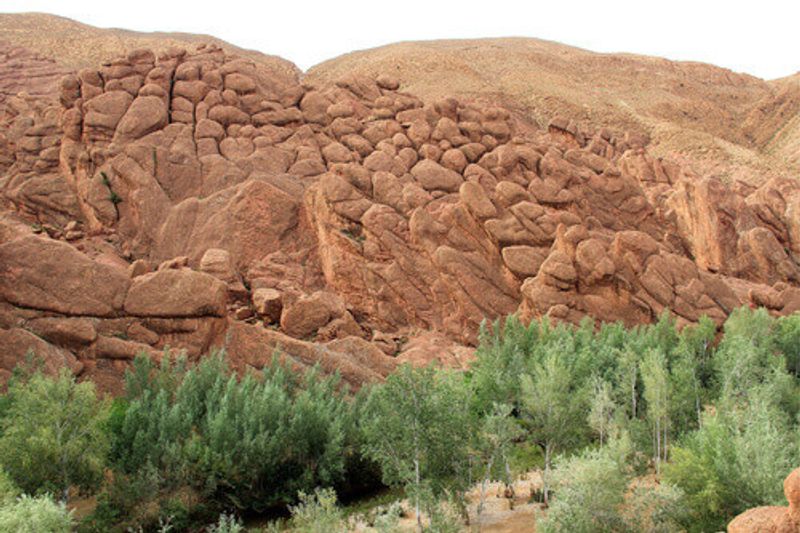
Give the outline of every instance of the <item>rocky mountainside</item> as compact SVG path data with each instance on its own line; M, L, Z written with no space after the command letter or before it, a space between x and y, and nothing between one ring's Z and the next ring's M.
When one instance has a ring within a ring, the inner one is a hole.
M741 180L758 185L768 178L797 172L800 164L800 125L797 118L800 108L800 80L799 76L769 82L711 65L627 54L601 54L542 40L517 38L456 41L407 42L344 55L313 67L306 77L316 81L332 81L347 72L370 76L389 71L405 81L404 88L429 101L447 95L470 98L481 98L507 106L543 128L556 116L637 133L649 140L648 150L655 156L679 157L698 171L727 180Z
M279 76L297 76L300 72L293 63L278 57L243 49L211 36L169 32L145 33L119 29L98 28L62 17L40 13L8 14L0 13L0 103L7 96L23 91L33 94L46 94L57 96L58 89L57 80L67 72L76 72L82 68L95 67L106 61L135 49L148 48L165 50L171 47L194 47L201 43L215 44L230 52L250 59Z
M0 104L0 346L0 375L4 376L32 349L51 369L66 366L113 392L130 360L141 351L157 357L168 347L198 357L213 347L224 347L235 366L260 368L279 350L299 367L319 363L355 385L387 375L399 362L439 361L457 367L467 362L481 321L513 313L576 322L587 316L632 324L651 321L668 308L685 324L705 314L720 322L738 305L764 305L776 314L800 311L800 188L790 162L742 181L697 168L690 151L661 156L662 140L645 127L657 106L634 90L629 123L614 109L587 115L577 107L519 102L525 80L487 90L454 85L445 62L437 75L458 97L441 96L425 63L405 72L401 53L396 67L362 73L335 61L302 77L284 62L208 44L133 50L90 67L75 69L17 41L1 47L0 57L26 57L10 79L33 80L24 73L50 63L53 74L68 71L53 88L5 98ZM593 61L584 58L585 69L608 70L614 92L651 78L635 76L638 63L694 86L708 71L720 74L705 81L706 93L692 97L728 114L715 122L675 118L671 125L740 146L765 166L774 137L746 138L746 118L756 111L716 96L725 91L761 102L762 123L781 130L781 150L792 150L796 79L769 83L711 68L620 55L619 70L604 66L614 55ZM544 49L536 57L554 65L537 76L559 71L565 56ZM652 91L666 91L672 81L649 81ZM679 115L683 101L668 112Z

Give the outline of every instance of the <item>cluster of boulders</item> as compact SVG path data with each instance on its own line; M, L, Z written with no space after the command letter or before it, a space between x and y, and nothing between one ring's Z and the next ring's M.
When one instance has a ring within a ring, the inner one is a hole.
M720 322L736 306L753 302L781 314L799 308L800 187L790 180L773 180L757 189L694 175L689 169L648 155L645 138L589 127L556 117L544 132L500 106L449 98L427 103L400 90L400 82L389 76L347 77L330 86L304 86L295 73L270 71L209 44L193 52L173 48L158 56L145 49L61 79L58 102L12 97L0 114L0 193L7 208L0 219L0 332L8 345L0 370L6 373L28 348L110 385L137 352L158 356L168 347L196 356L222 346L236 365L262 367L278 350L297 365L321 364L355 384L383 376L402 361L465 365L481 321L517 312L527 319L545 315L575 323L585 316L636 323L651 321L668 308L685 324L705 314Z

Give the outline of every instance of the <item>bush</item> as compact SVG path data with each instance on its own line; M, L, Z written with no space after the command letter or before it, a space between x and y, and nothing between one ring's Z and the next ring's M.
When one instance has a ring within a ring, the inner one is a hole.
M426 505L426 509L429 523L426 531L433 533L458 533L464 529L464 521L458 510L460 506L460 502L452 498L447 499L436 501Z
M402 506L400 502L393 502L375 517L373 524L374 529L379 533L397 533L399 530L399 522L404 513Z
M338 377L322 377L316 369L299 376L275 361L261 376L248 375L240 380L230 372L221 355L212 355L187 371L183 361L171 364L167 361L157 370L148 359L138 358L128 379L129 402L121 421L114 422L113 459L118 470L129 474L148 464L155 466L165 488L188 485L219 506L261 511L268 507L293 501L298 491L310 490L317 486L329 486L343 479L348 459L354 454L354 433L350 403L339 386Z
M749 508L764 505L784 505L782 485L783 479L800 460L797 431L788 429L778 409L760 400L734 413L720 413L706 418L702 427L684 440L674 451L671 463L665 465L665 479L682 490L687 511L684 524L689 531L723 530L726 523L738 514Z
M73 523L72 516L67 510L64 504L55 503L49 496L34 497L23 495L14 501L0 507L0 531L19 533L70 533Z
M316 489L313 494L299 493L299 503L295 506L289 506L292 515L291 522L292 527L305 533L332 533L343 532L347 530L343 514L337 503L336 493L331 489Z
M0 506L13 502L15 498L19 495L19 489L14 484L4 470L0 470Z
M681 499L683 495L682 491L671 485L667 484L651 485L637 484L625 498L624 513L624 520L629 531L645 533L670 533L681 530L680 524L684 518L684 511Z
M106 416L105 404L97 398L92 382L76 383L74 377L65 369L57 377L52 378L37 372L30 376L10 384L8 396L9 401L0 424L0 465L23 491L30 494L49 492L57 494L65 501L68 488L75 485L89 492L101 484L108 443L103 427Z
M243 533L244 528L240 521L233 515L221 514L217 522L217 523L207 528L207 533Z
M553 472L555 496L545 519L537 524L537 530L547 533L562 532L588 533L620 531L624 526L620 511L626 486L626 480L617 461L602 450L586 453L580 456L562 461Z

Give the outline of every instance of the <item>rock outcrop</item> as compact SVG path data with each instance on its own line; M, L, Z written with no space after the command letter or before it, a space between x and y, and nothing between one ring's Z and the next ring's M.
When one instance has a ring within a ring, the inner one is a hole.
M727 529L728 533L794 533L800 530L800 469L796 469L786 477L784 484L784 493L789 503L789 507L770 506L751 509L739 515L729 524Z
M338 370L353 385L382 377L402 361L465 365L481 321L512 313L577 322L586 316L635 324L653 320L667 308L684 324L707 315L720 323L732 309L743 304L764 305L777 314L800 309L800 185L790 178L775 178L758 187L701 176L682 164L650 155L643 136L584 126L558 117L543 131L506 107L446 98L429 103L400 90L400 79L347 76L332 84L309 85L207 44L192 52L135 50L96 69L84 69L61 79L57 101L29 96L11 96L0 119L0 329L15 349L1 360L0 372L9 372L23 352L32 348L52 366L67 366L113 390L129 360L141 351L156 357L167 347L195 358L214 347L225 348L236 367L263 367L278 349L292 364Z
M58 82L63 76L69 73L68 69L59 65L51 58L44 57L19 46L15 46L0 40L0 108L7 98L23 92L35 97L49 97L56 96L58 91Z

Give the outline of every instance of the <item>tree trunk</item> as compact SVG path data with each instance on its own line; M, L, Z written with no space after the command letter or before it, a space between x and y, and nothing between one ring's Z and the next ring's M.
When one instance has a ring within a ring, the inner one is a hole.
M420 505L420 497L419 493L420 487L420 473L419 460L415 458L414 462L415 468L415 482L417 490L415 496L415 510L417 525L417 532L422 533L423 529L422 525Z
M548 443L545 447L545 467L543 475L543 498L545 506L549 506L549 476L551 457L551 448Z
M494 461L494 457L492 456L487 464L484 477L481 484L481 488L479 505L477 509L477 523L478 529L480 532L481 522L481 515L483 511L485 503L486 488L491 474L491 469Z
M506 487L506 496L510 501L510 509L513 510L514 506L515 493L509 463L507 457L504 457L504 462L506 477L505 483Z
M659 474L660 472L661 448L661 437L660 418L656 418L656 450L655 459L656 473Z

